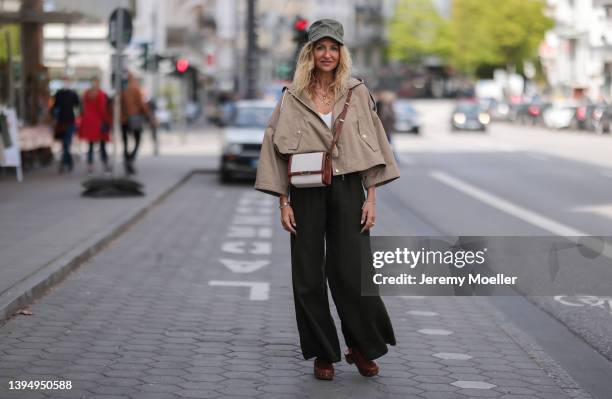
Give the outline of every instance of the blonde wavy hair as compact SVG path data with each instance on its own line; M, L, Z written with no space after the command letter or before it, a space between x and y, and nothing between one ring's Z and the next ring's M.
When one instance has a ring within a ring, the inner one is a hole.
M305 90L310 96L314 95L315 74L316 70L314 58L314 47L315 43L309 42L304 45L299 54L293 79L297 91L301 91ZM334 71L334 80L331 85L331 89L336 99L346 87L351 76L352 60L349 52L345 45L340 45L340 55L337 67Z

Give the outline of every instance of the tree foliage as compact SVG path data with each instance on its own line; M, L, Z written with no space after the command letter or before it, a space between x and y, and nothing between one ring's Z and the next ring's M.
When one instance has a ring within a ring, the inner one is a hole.
M398 0L394 16L390 22L389 31L389 43L388 54L391 59L398 60L413 64L422 63L425 57L436 56L447 58L452 52L452 42L449 36L449 26L448 21L441 17L433 5L431 0Z
M534 60L537 56L537 49L544 36L545 32L553 27L553 21L544 14L544 0L453 0L450 20L445 19L438 14L431 0L399 0L394 17L389 25L389 58L419 64L426 56L439 56L449 64L468 74L474 74L478 68L485 66L502 67L513 65L520 70L524 60Z

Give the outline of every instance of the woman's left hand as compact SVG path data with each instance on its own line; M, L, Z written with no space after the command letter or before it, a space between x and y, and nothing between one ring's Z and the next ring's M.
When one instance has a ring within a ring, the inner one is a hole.
M376 217L375 202L366 200L363 205L362 208L361 223L363 227L360 233L370 230L374 226Z

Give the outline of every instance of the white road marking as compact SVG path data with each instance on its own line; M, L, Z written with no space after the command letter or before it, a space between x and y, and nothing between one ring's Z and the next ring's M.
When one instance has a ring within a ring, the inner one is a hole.
M250 215L235 215L233 222L235 224L262 226L263 225L271 225L272 221L270 215L254 215L256 216Z
M578 307L589 306L601 309L606 311L612 315L612 297L607 296L580 295L576 296L558 295L554 297L555 301L556 301L566 306L574 307Z
M488 205L511 215L544 230L546 230L556 235L563 236L583 236L587 235L586 233L560 223L513 203L493 194L487 192L473 185L441 171L433 171L429 173L431 177Z
M490 206L513 216L541 229L548 231L555 235L565 237L572 241L580 244L599 252L599 242L587 239L590 235L585 232L578 230L532 211L526 208L511 202L468 183L443 171L436 170L429 173L431 177ZM612 260L612 246L605 244L602 254Z
M227 237L232 238L271 238L272 234L272 229L268 227L262 227L258 228L249 226L238 226L230 225Z
M601 174L602 175L606 177L612 178L612 171L609 171L605 170L600 172Z
M230 270L235 273L251 273L264 267L270 264L270 260L260 260L254 261L238 260L221 258L219 261Z
M605 217L612 219L612 204L600 204L602 205L583 206L570 209L570 211L575 212L587 212L596 214Z
M267 255L271 253L271 246L269 242L265 242L259 241L255 242L235 241L229 241L222 244L222 251L235 254L242 254L247 253L257 255ZM248 244L251 248L245 248Z
M249 300L268 300L269 296L269 282L239 281L230 281L213 280L209 281L209 286L241 287L250 287L250 293Z
M264 214L268 215L273 213L274 209L273 208L265 207L255 207L239 206L235 209L236 213L245 214Z
M255 255L267 255L271 254L271 243L269 242L258 241L250 243L253 245L253 249L248 252Z

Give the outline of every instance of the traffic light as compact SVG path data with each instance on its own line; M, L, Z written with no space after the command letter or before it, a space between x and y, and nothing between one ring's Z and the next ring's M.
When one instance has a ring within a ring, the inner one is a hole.
M306 43L308 40L308 35L307 31L308 21L304 18L297 16L294 22L293 29L294 34L293 37L294 41L300 44Z
M159 61L161 57L157 54L153 52L154 50L153 44L145 42L139 44L141 51L139 58L141 62L140 66L143 71L157 71L158 69Z
M182 74L183 74L188 70L189 66L189 62L187 59L183 58L178 58L175 62L175 69L177 73Z
M140 65L141 69L145 71L149 69L149 43L144 42L146 43L140 43L141 50L140 57L139 56L141 63Z

